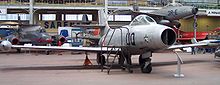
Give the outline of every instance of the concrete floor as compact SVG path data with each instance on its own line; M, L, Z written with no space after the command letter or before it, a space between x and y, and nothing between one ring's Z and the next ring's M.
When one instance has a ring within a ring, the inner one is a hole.
M176 55L172 53L154 53L152 58L153 64L153 70L151 74L145 74L141 73L140 68L134 67L134 73L129 73L126 71L121 71L121 69L112 69L109 76L106 70L102 72L95 66L84 67L82 66L85 56L84 54L72 54L69 52L63 52L63 55L53 54L49 55L34 53L29 54L21 53L20 54L11 52L13 53L0 53L0 85L148 85L156 85L160 84L165 85L208 85L219 85L220 81L220 59L214 59L212 54L204 54L190 55L190 53L180 53L180 55L183 59L184 63L182 66L182 71L185 76L184 78L174 78L173 75L176 71ZM96 60L95 54L90 53L89 57L94 65L96 65ZM132 61L137 65L138 56L133 56Z

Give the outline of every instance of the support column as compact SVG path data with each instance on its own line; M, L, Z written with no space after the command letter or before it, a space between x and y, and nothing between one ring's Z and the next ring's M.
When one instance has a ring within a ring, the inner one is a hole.
M29 3L29 7L30 5L29 10L29 15L30 17L29 24L34 24L34 21L33 23L34 19L33 21L33 15L34 11L33 13L34 9L33 11L34 0L30 0Z
M66 14L64 12L63 16L64 14L63 18L65 20L62 21L66 21ZM62 17L62 15L60 16ZM62 18L61 18L61 19L62 19Z
M196 39L197 26L197 18L195 13L194 16L194 21L193 25L194 29L194 38Z
M62 21L62 13L57 13L56 16L56 21Z
M105 0L105 14L108 15L108 0Z
M98 17L99 25L105 25L106 23L105 24L106 18L105 13L101 8L98 12Z
M40 14L36 13L32 16L34 16L33 19L33 21L34 19L33 24L39 24L39 15Z
M94 12L96 13L92 13L92 21L97 21L97 23L99 19L98 15L98 11Z

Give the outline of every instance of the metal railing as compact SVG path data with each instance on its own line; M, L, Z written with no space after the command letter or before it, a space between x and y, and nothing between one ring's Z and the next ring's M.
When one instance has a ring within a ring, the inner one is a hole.
M103 41L101 43L101 50L103 47L107 47L107 57L106 62L107 60L107 65L104 66L104 64L101 64L101 70L102 72L104 68L107 68L107 73L109 74L112 67L115 62L117 56L118 58L120 57L124 58L125 56L123 50L122 52L123 47L126 45L130 45L131 44L127 44L131 42L127 42L127 41L131 41L127 39L130 39L129 35L128 37L127 34L131 35L130 34L129 29L126 27L122 27L120 28L109 28L107 31L106 35L104 35ZM116 36L119 37L120 37L120 46L114 46L110 45L112 39L115 34L116 29L117 30L120 30L120 36ZM124 38L123 40L123 32L126 32L126 40L126 44L124 45L123 42ZM123 68L127 68L130 72L130 66L125 67L122 65ZM111 57L113 57L113 60L111 61L109 61L110 56ZM108 33L110 38L108 40L106 39L108 35ZM105 52L101 51L101 55L105 54L103 53ZM109 33L111 29L112 31L112 32L110 35ZM123 29L127 30L127 33L126 31L123 31ZM106 43L106 45L102 45L104 44L105 41ZM104 57L101 57L101 60L104 60L102 58ZM109 51L108 48L111 48ZM117 52L116 50L117 48ZM100 61L102 62L104 61ZM120 55L122 56L119 56Z
M34 4L36 5L55 6L59 6L63 7L68 6L86 6L104 6L104 1L106 0L34 0ZM115 0L109 0L108 3L109 6L132 6L135 2L138 6L155 7L162 7L168 4L168 2L151 2L147 0ZM184 5L192 5L200 8L213 9L219 9L220 7L220 5L218 1L214 2L210 2L200 1L195 2L191 1L187 2L183 0L181 0L177 2L180 3ZM29 0L0 0L0 6L11 5L29 5Z

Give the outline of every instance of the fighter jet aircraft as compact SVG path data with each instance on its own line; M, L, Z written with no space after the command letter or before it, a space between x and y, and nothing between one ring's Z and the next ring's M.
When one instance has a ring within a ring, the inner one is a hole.
M171 49L172 49L195 46L204 46L208 44L204 43L200 43L183 45L172 45L175 43L176 39L176 35L175 31L171 28L167 26L159 24L151 17L147 15L138 15L129 25L123 26L119 28L112 28L108 27L108 24L106 24L106 30L107 30L100 40L99 41L99 46L97 47L68 47L48 46L32 46L16 45L12 45L9 41L5 41L1 42L0 47L3 50L9 50L12 48L25 48L44 49L63 50L76 51L95 52L99 55L97 55L97 61L102 65L106 64L105 63L105 58L103 54L106 53L109 55L114 53L117 57L119 54L119 61L123 66L125 60L127 61L127 65L126 65L129 72L132 72L130 65L132 65L131 58L132 55L140 55L139 58L139 63L141 67L141 71L144 73L149 73L152 71L152 67L151 62L152 53L158 51L158 50Z
M44 45L51 44L55 43L56 46L58 41L59 43L59 40L62 44L63 43L67 40L64 37L60 36L56 35L58 36L51 37L48 33L46 33L45 29L38 25L22 25L11 34L7 36L3 37L3 38L0 42L3 40L7 40L11 42L13 46L14 45L23 45L29 43L33 44L34 45ZM20 52L20 49L17 49L18 52Z
M182 25L181 24L178 20L180 19L192 17L193 15L197 14L198 10L199 9L193 6L183 6L182 4L178 3L171 3L169 4L162 8L151 12L143 12L139 11L139 8L137 7L133 7L133 9L122 9L116 10L114 11L118 11L114 13L117 14L130 14L136 16L140 14L145 14L151 17L159 24L165 25L171 27L175 26L174 25L178 28Z
M16 28L14 27L12 27L8 25L4 25L2 26L1 24L0 29L0 40L3 38L12 34L16 31Z
M161 18L157 18L157 19L153 17L159 24L162 24L167 25L171 27L175 25L178 29L181 25L178 21L180 19L182 19L186 17L191 17L197 13L198 12L198 8L197 8L193 6L183 6L182 4L178 3L171 3L159 10L156 10L152 12L149 13L151 14L160 16L164 16Z

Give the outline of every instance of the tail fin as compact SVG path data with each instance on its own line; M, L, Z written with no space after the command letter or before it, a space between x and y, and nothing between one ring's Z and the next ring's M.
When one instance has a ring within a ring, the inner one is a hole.
M197 42L196 38L192 38L191 41L191 43L194 43L192 44L196 43L197 43Z
M104 34L106 33L109 28L110 30L110 27L108 23L108 19L110 15L106 14L103 10L102 12L101 10L102 14L104 14L103 18L104 22L103 24L105 25Z

